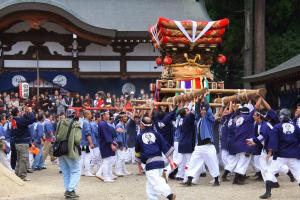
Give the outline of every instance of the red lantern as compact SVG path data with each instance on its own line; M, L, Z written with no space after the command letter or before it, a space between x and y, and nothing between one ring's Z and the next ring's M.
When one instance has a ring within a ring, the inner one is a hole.
M172 58L170 56L166 56L163 61L164 64L167 65L173 64L172 63Z
M158 66L162 65L162 58L160 57L158 57L157 56L156 61L157 66Z
M217 58L217 62L220 64L222 64L222 65L226 63L227 59L223 54L219 54Z

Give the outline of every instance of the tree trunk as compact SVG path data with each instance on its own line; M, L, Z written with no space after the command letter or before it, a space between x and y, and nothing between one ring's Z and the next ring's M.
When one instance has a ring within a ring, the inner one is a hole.
M245 31L244 52L244 76L247 76L252 75L253 71L253 0L244 0L245 24ZM250 88L250 84L245 82L244 83L244 88Z
M255 0L255 4L254 27L254 47L255 51L254 56L254 74L259 73L265 70L265 0Z

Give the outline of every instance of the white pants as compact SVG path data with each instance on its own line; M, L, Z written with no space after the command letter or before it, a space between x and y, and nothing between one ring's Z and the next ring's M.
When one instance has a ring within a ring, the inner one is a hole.
M126 150L124 149L122 150L117 150L117 158L115 166L115 170L116 174L120 174L120 175L125 173L127 172L125 164L126 154Z
M229 157L228 155L228 164L229 165L225 166L225 170L229 170L228 171L237 173L242 175L246 175L245 174L247 170L251 160L251 156L246 157L244 152L240 153L239 153L234 156L230 155Z
M86 151L82 151L81 160L81 173L82 175L86 175L87 176L92 174L92 166L91 168L92 164L91 166L92 161L91 156L91 152L89 153L84 152Z
M12 170L10 163L10 160L8 159L6 154L1 150L0 151L0 163L4 165L7 169Z
M193 178L192 183L195 184L199 184L200 179L200 175L203 173L206 173L206 169L204 163L196 173L194 177ZM184 182L188 181L187 180L187 175L185 175L183 183ZM186 173L184 174L187 174L188 168L187 166Z
M129 156L130 156L129 163L130 161L133 165L135 162L135 147L131 148L128 148Z
M228 151L224 149L222 149L221 152L221 157L224 168L226 168L224 167L228 165L228 158L230 155Z
M113 162L113 158L112 156L110 157L104 158L102 159L103 161L101 168L98 170L97 175L97 176L101 176L101 173L104 180L112 180L113 178L112 170Z
M173 157L173 161L178 165L180 162L182 158L180 153L178 151L178 147L179 143L178 142L174 142L174 148Z
M282 166L287 165L291 172L294 176L298 183L300 184L300 162L298 159L294 158L277 158L277 160L273 160L272 159L271 164L267 171L266 176L266 180L273 181L274 183L276 179L275 174L282 170Z
M93 168L96 168L96 173L99 170L102 164L102 160L100 151L99 147L95 147L94 149L91 149L91 167L93 172Z
M170 195L171 194L171 190L170 186L166 183L165 179L162 178L162 169L155 169L147 171L146 172L147 181L146 185L146 189L148 200L158 200L159 197L162 196L166 197Z
M30 169L34 161L34 155L31 153L29 153L29 167Z
M286 174L287 174L289 170L288 166L279 162L277 161L279 160L273 160L273 157L270 157L268 161L266 160L267 156L267 155L266 151L262 151L261 156L260 154L259 162L262 175L264 181L266 181L267 173L272 164L273 166L273 173L276 174L280 172ZM272 181L274 182L277 182L277 179L275 175L272 177ZM277 171L274 170L277 169Z
M216 152L215 146L212 144L205 144L207 145L196 146L194 152L192 153L189 165L187 172L187 176L194 177L196 177L196 175L204 164L208 167L209 172L213 178L220 176L219 175L219 164Z
M259 162L260 158L260 155L253 155L250 164L251 162L251 165L253 168L255 172L260 172L261 171L260 166L260 160Z
M179 178L184 178L185 174L185 170L189 167L187 165L189 164L191 157L192 154L190 153L185 153L183 154L179 153L178 160L177 159L178 171L176 177Z

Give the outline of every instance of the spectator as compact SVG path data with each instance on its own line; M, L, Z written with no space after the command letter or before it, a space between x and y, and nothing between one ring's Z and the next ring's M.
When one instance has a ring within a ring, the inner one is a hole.
M37 170L45 169L45 167L43 165L43 139L44 131L43 126L44 116L41 114L39 114L37 118L38 122L37 121L35 128L34 126L34 131L33 135L34 143L33 143L35 147L39 149L39 151L37 155L35 155L33 164L32 165L32 169L36 171Z
M45 139L43 151L43 164L47 158L48 155L50 155L52 163L53 162L55 161L55 157L53 156L52 145L52 144L55 140L54 134L55 130L55 127L53 123L53 116L49 114L46 114L46 118L44 122L44 127Z
M63 99L62 103L65 107L66 110L68 107L72 107L73 105L73 98L71 97L71 93L69 92L67 92L67 94Z
M76 107L82 107L82 101L80 97L79 93L76 93L76 95L74 99L73 100L73 106Z
M0 163L7 168L11 170L12 170L10 164L9 160L7 158L6 154L10 153L9 152L9 146L7 142L6 135L5 131L4 126L6 123L6 116L4 115L0 115Z
M13 94L13 97L10 102L11 103L11 107L14 108L18 108L19 110L19 98L17 97Z
M33 124L35 120L34 116L30 107L26 107L25 109L25 113L22 117L17 107L12 110L12 114L13 118L11 122L12 129L11 131L14 138L14 140L17 156L17 160L15 172L17 176L19 176L22 180L27 181L31 181L27 177L28 158L29 154L28 153L29 145L31 138L31 137L30 133L28 129L28 125Z
M56 101L56 105L57 115L59 115L63 113L65 113L65 109L64 100L63 100L61 95L59 95L57 100Z
M127 147L127 143L126 139L127 135L126 125L128 118L125 112L121 112L119 115L120 119L116 127L117 138L116 138L118 145L117 156L117 160L115 166L115 174L118 176L123 176L131 174L127 171L125 164L126 154Z
M48 111L49 105L50 107L50 102L48 98L44 96L46 95L42 94L40 96L40 102L39 103L41 110L45 112Z
M28 102L28 106L31 107L34 112L37 112L38 108L38 105L36 96L33 96L31 100Z
M59 123L57 133L57 140L59 141L68 140L68 154L60 156L59 159L60 168L63 175L65 191L64 196L67 198L76 198L80 197L76 193L76 188L79 182L80 178L80 143L82 135L80 126L78 120L75 116L75 110L69 109L67 112L67 119L62 119ZM68 132L69 132L69 136L67 139ZM68 131L70 128L70 133L69 131Z

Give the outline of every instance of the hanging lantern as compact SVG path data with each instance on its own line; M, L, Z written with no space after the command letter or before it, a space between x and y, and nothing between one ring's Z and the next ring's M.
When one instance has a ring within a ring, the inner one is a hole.
M170 56L166 56L163 61L164 65L168 65L172 64L172 58Z
M162 65L162 58L160 57L158 57L157 56L156 61L157 66L158 66Z
M218 63L223 65L224 64L225 64L227 60L226 56L225 56L222 54L218 54L217 61Z
M20 82L19 89L19 93L20 97L24 99L28 99L29 97L29 84L24 82L22 82L21 84Z

